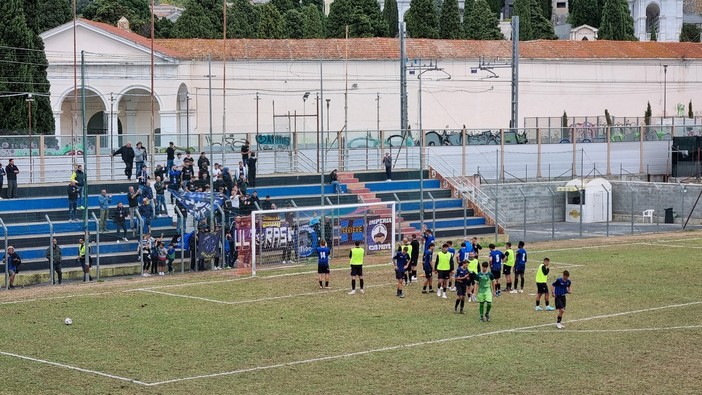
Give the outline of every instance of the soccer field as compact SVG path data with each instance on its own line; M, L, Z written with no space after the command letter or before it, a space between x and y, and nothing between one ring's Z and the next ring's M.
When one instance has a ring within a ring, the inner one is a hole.
M365 264L366 294L349 295L348 259L335 259L330 291L318 289L315 265L259 272L259 277L234 277L232 270L191 275L110 280L104 283L74 284L57 287L36 287L0 292L0 331L5 335L0 350L0 363L5 373L0 393L105 394L109 393L186 394L257 393L274 394L375 393L464 393L478 390L502 393L698 393L702 377L702 292L697 279L702 232L683 232L660 235L526 244L529 256L524 294L504 294L493 301L492 322L480 322L476 303L466 303L466 315L453 314L455 294L444 300L433 294L422 294L418 283L406 288L406 299L395 298L394 272L386 259ZM556 312L534 312L534 270L545 256L552 261L551 282L565 269L570 270L574 294L569 295L564 330L555 329ZM73 318L73 325L63 325L66 317Z

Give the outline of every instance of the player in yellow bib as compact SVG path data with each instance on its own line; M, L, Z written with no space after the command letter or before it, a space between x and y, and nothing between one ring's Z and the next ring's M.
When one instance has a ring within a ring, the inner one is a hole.
M515 293L518 291L512 289L512 270L514 266L516 260L515 258L516 256L512 248L511 242L507 242L505 246L505 253L504 251L505 258L503 262L503 274L505 275L506 283L506 292L511 293Z
M364 248L360 247L360 241L355 241L355 247L352 248L349 254L351 270L351 282L352 290L347 294L352 295L356 293L356 279L358 278L360 281L360 292L364 294L363 266L364 256L365 252Z

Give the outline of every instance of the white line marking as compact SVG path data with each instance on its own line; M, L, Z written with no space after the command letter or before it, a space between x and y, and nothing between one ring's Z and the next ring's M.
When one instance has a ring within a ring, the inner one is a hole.
M146 292L168 296L192 299L227 305L236 305L254 303L275 300L307 296L315 296L340 292L348 292L349 288L338 288L340 289L328 290L322 290L315 292L309 292L297 294L292 294L269 297L265 297L254 299L235 301L224 301L194 296L171 293L147 289L140 290ZM387 283L383 284L378 284L365 286L365 289L371 288L382 287L395 284L396 283Z
M209 378L233 375L244 373L261 371L312 363L339 359L402 349L428 345L469 339L506 333L516 332L546 327L554 325L553 323L548 323L529 326L468 335L399 345L349 353L347 353L282 363L241 369L225 372L179 378L157 382L148 383L147 386L154 386L198 379ZM696 301L687 303L663 306L617 313L588 317L566 321L569 323L616 317L626 315L655 311L665 309L683 307L694 305L702 304L702 301Z
M567 330L568 331L561 330L539 331L531 330L527 330L517 331L514 333L565 333L569 332L571 333L575 332L584 333L607 333L630 332L636 332L659 331L670 330L693 329L702 329L702 325L691 325L687 326L659 327L638 328L616 329L599 329L587 330L583 329Z
M87 369L65 364L54 362L22 355L1 351L0 350L0 355L4 355L30 361L35 362L46 364L63 368L101 376L118 380L146 386L150 384L137 380L133 379L110 374L93 370Z
M651 246L662 247L680 248L691 249L702 249L702 247L696 246L684 246L676 245L661 243L649 243L647 244Z
M587 249L598 249L614 247L622 247L622 244L612 244L610 245L597 245L577 247L562 248L554 249L539 249L527 252L533 253L567 251ZM638 242L633 243L627 243L626 246L635 245L647 245L650 243Z
M140 291L158 289L180 287L198 285L205 285L222 283L260 279L268 279L313 274L317 274L316 270L312 271L306 271L302 272L288 273L266 276L257 276L239 277L231 279L221 280L215 280L172 284L149 287L145 287L126 290L124 292ZM364 265L364 268L386 267L391 266L387 263L382 264ZM338 268L330 269L330 271L334 271L351 270L347 267Z
M21 300L8 301L0 302L0 305L4 305L24 303L39 301L53 300L64 299L79 297L97 296L104 295L112 294L114 292L104 292L100 293L95 293L77 294L61 296L42 298L25 299Z

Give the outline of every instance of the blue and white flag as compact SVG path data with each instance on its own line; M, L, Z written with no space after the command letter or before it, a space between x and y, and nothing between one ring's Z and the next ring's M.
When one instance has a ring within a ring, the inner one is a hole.
M209 192L187 192L183 193L174 191L173 196L180 201L183 206L187 211L189 215L193 216L198 221L210 216L210 211L212 210L216 211L223 203L223 198L221 194L217 193L214 197L214 209L211 205L211 196Z

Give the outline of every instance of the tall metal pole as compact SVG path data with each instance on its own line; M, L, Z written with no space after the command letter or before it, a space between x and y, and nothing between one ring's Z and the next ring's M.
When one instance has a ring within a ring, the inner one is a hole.
M189 142L190 134L190 110L189 105L191 98L189 92L186 92L186 152L190 152L190 140Z
M33 183L33 155L32 150L33 152L32 145L33 141L32 134L32 102L34 101L32 93L29 93L26 100L28 104L28 121L29 143L29 161L30 167L29 171L30 179L30 183Z
M418 96L419 104L419 177L420 183L419 187L420 193L420 231L424 231L424 195L423 184L424 178L423 171L424 165L423 144L424 136L423 132L422 115L422 71L418 74L419 84L419 92ZM435 229L432 229L432 232L435 232Z
M326 99L327 120L327 125L326 130L329 131L330 129L330 114L329 116L330 103L331 99L327 98L329 99ZM323 122L322 123L323 125Z
M320 205L324 205L325 196L324 183L326 148L326 141L323 130L322 133L322 138L321 163L320 186L321 190L320 199ZM320 60L320 104L324 99L323 76L323 62L324 61ZM324 114L320 107L320 113L321 125L323 125L323 118ZM330 99L327 99L327 109L328 107ZM327 115L328 118L328 112Z
M223 105L222 120L222 144L221 163L224 167L225 156L224 143L224 138L226 134L226 78L227 56L227 0L223 0L223 69L222 88L223 96L222 101ZM214 158L211 158L213 164L214 162Z
M77 6L76 4L77 0L73 0L72 3L73 25L73 75L74 79L73 100L73 106L71 116L71 152L72 164L75 165L77 158L77 151L75 145L76 134L75 130L77 125L76 124L75 113L77 112L78 104L77 91L78 87L77 72Z
M208 55L208 75L209 107L209 146L210 160L213 161L213 117L212 94L212 72L211 55ZM214 199L213 182L210 171L209 177L210 203L210 225L211 229L214 229ZM196 230L197 232L197 225Z
M400 124L400 129L404 138L407 132L408 120L407 86L407 60L406 49L405 24L403 20L399 24L400 52Z
M260 99L259 92L256 92L256 98L255 96L256 106L256 136L258 139L259 131L259 103Z
M667 115L667 69L668 65L664 64L663 66L664 70L664 119Z
M377 105L377 117L376 115L377 120L376 120L378 136L380 136L380 95L378 91L376 99Z
M155 107L154 84L154 49L155 27L154 0L151 0L151 29L150 52L151 57L150 62L150 99L151 113L150 120L149 143L148 145L150 162L151 169L155 169L155 126Z
M344 133L343 146L340 142L339 146L345 154L346 152L346 146L348 139L348 49L349 27L350 26L346 25L345 30L345 77L344 100ZM344 166L340 166L346 170L346 165L344 162ZM345 159L349 155L344 155Z
M579 235L582 239L583 225L583 196L585 187L584 182L584 174L583 163L584 151L581 147L581 159L580 174L581 180L579 191L580 191L579 196L580 197L579 202L579 208L580 212L579 219Z
M519 123L518 114L519 94L518 96L519 88L518 90L519 80L519 16L512 16L512 65L511 70L512 70L511 93L511 114L510 127L514 129L518 128Z
M83 222L85 237L84 236L85 243L89 243L88 210L88 178L89 173L87 163L87 154L88 150L87 141L86 106L85 89L85 62L84 57L85 51L81 51L81 107L82 129L83 161L83 167L85 176L84 179L84 185L82 189L82 198L84 210L83 211ZM85 258L88 259L89 255Z
M495 166L496 172L495 179L496 184L495 203L495 207L494 212L495 216L494 220L495 224L494 228L495 236L495 242L497 242L499 234L498 214L499 206L499 181L500 177L499 166L499 150L496 150L496 162Z
M112 92L110 94L110 148L110 152L114 152L114 141L113 143L114 135L113 125L114 119L114 96ZM110 179L114 180L114 156L110 154L111 166L110 175Z

